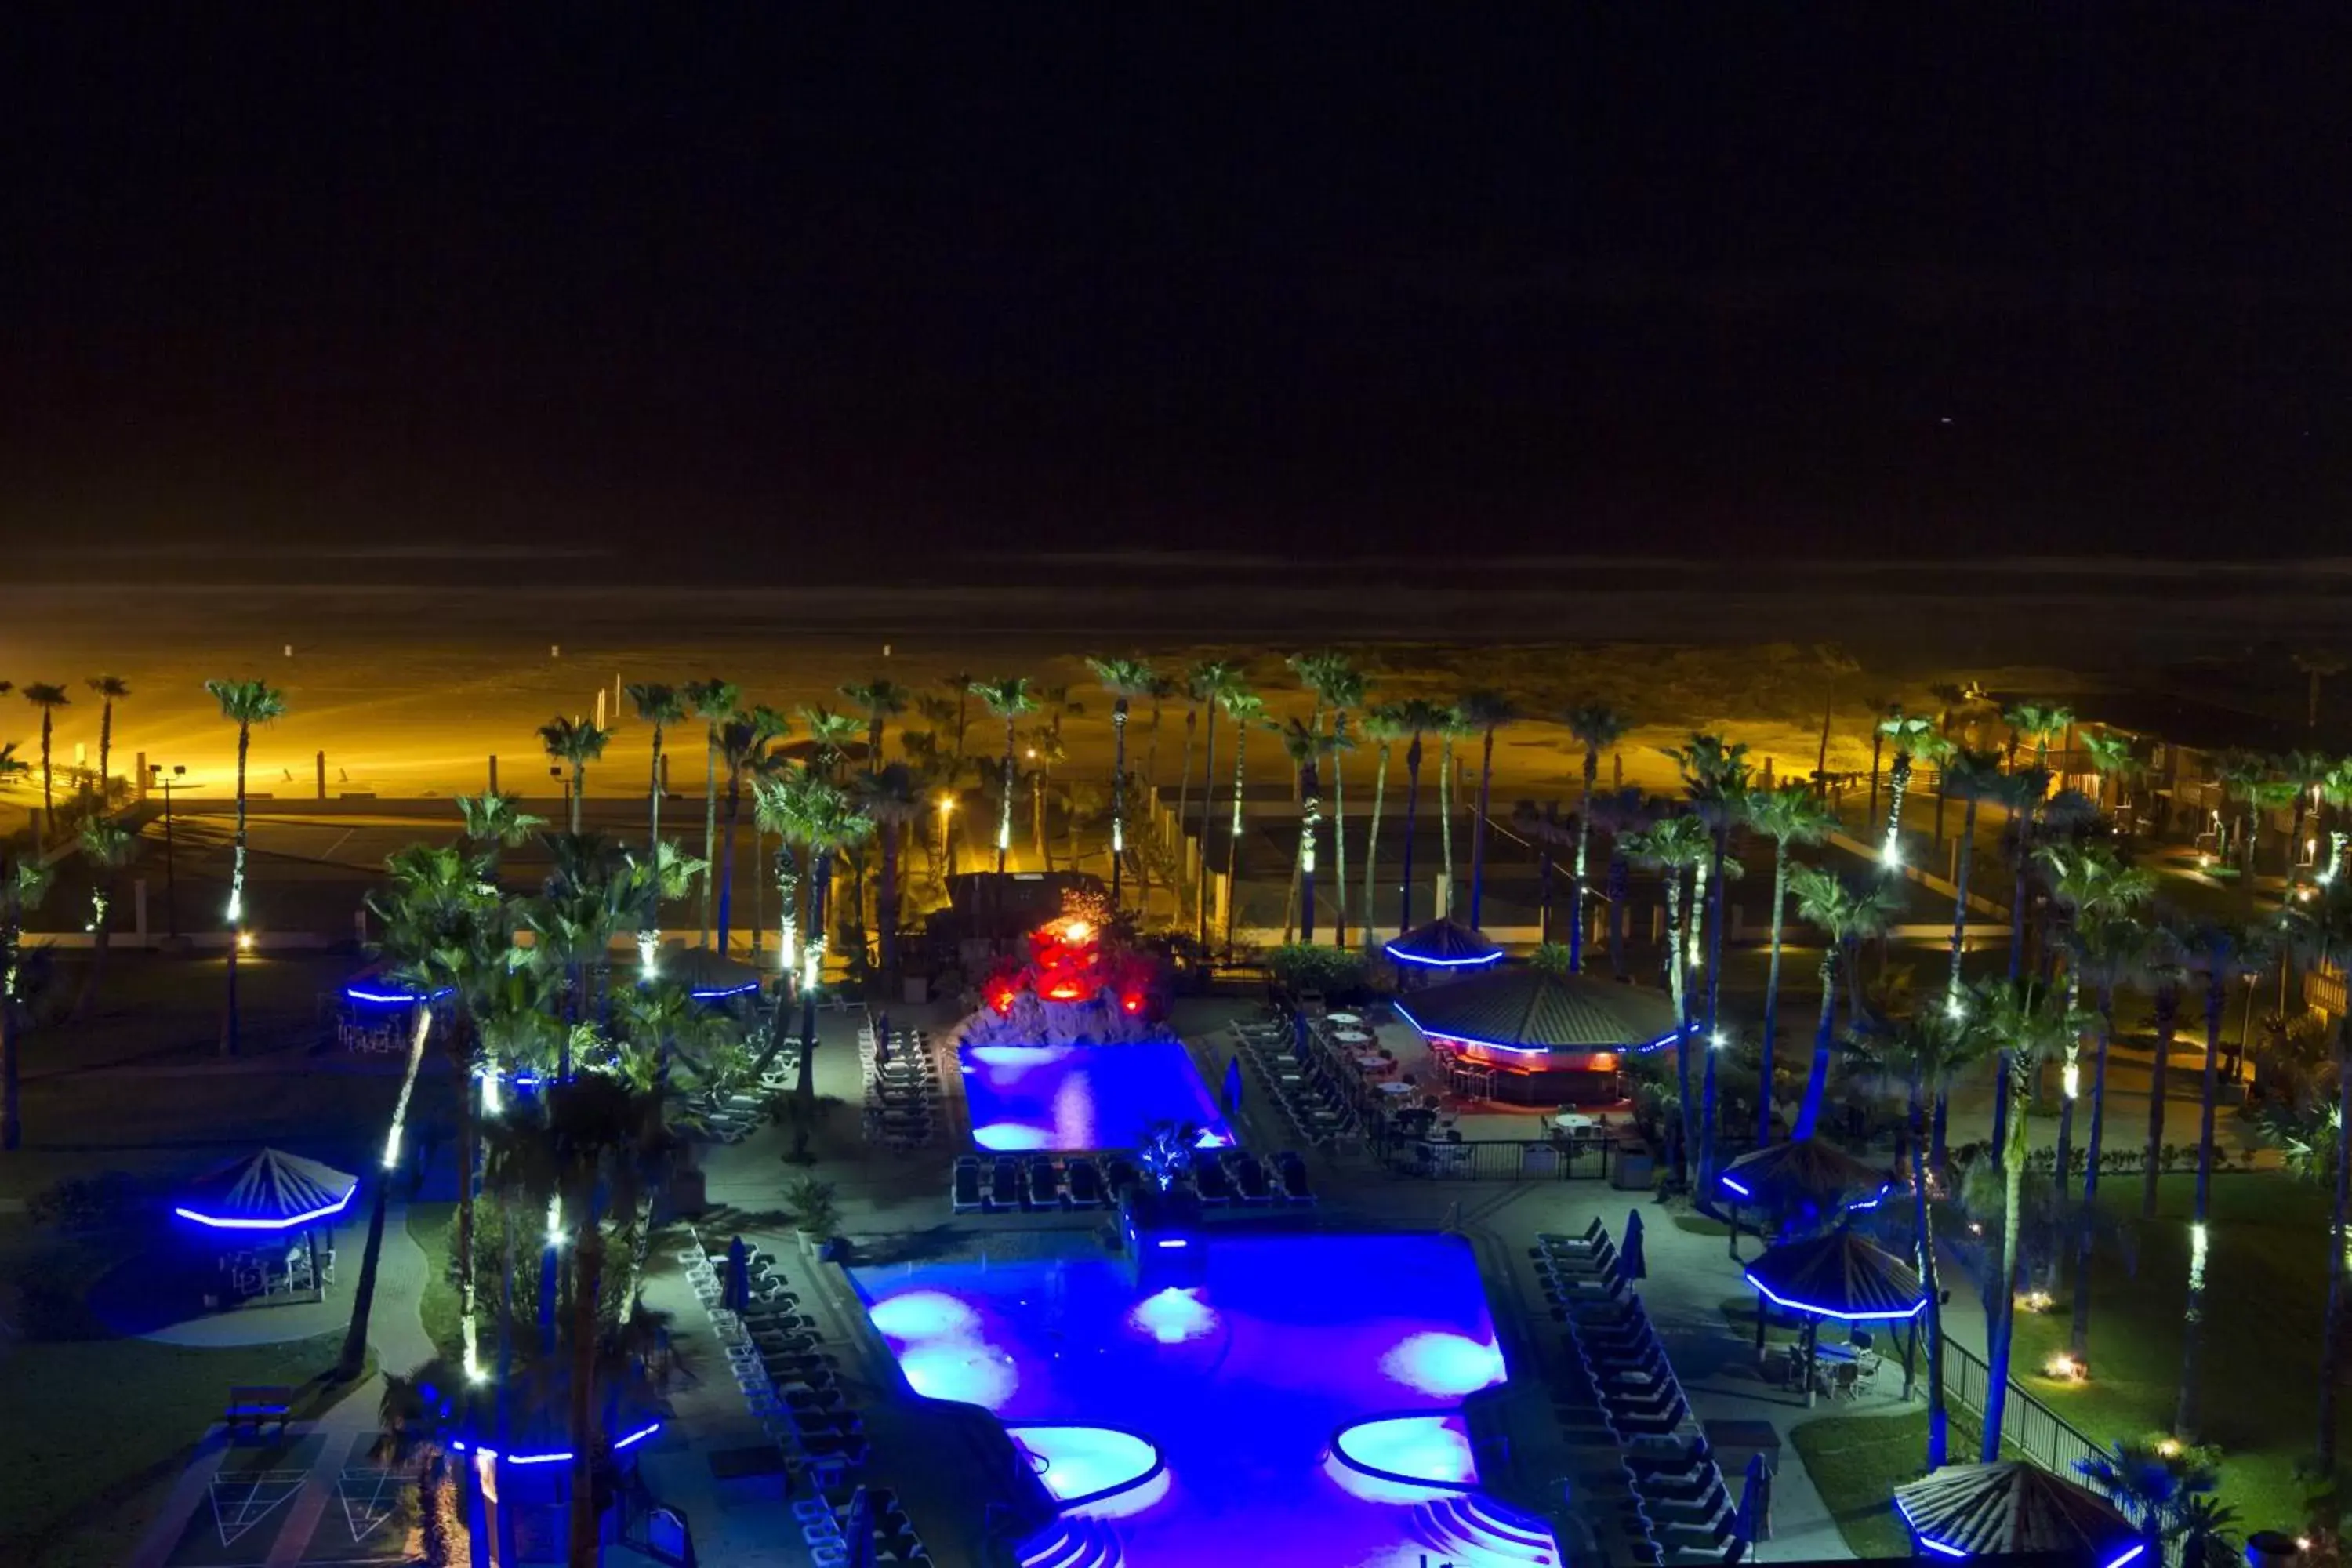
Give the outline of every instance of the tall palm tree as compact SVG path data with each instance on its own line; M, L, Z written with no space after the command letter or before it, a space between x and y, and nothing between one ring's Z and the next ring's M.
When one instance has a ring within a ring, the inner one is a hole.
M585 768L589 762L599 760L612 739L612 730L588 722L558 715L539 728L538 733L550 758L571 768L569 828L575 835L581 832Z
M1516 709L1507 697L1496 691L1482 689L1465 693L1456 709L1464 728L1481 736L1481 770L1477 813L1473 827L1470 924L1474 930L1480 926L1495 741L1496 729L1518 717Z
M110 674L102 674L86 679L87 689L100 698L102 703L99 763L99 800L103 810L110 799L111 729L112 710L116 702L128 699L131 694L131 687L121 678Z
M2203 922L2188 934L2186 958L2189 969L2201 984L2205 1032L2197 1173L2193 1193L2189 1236L2190 1244L2180 1384L2172 1431L2182 1443L2195 1443L2200 1435L2200 1366L2204 1328L2204 1296L2210 1223L2210 1192L2214 1156L2220 1058L2226 1011L2232 988L2241 976L2257 973L2265 966L2265 934L2218 922Z
M236 802L231 885L226 916L229 932L226 959L227 1002L222 1044L222 1054L235 1056L239 1048L238 963L243 934L245 882L247 839L247 768L251 731L256 725L269 723L283 716L288 707L284 694L257 680L211 679L204 688L215 700L224 717L237 726Z
M1886 1061L1909 1085L1908 1109L1915 1258L1925 1297L1922 1322L1927 1384L1927 1429L1925 1468L1932 1471L1948 1459L1948 1423L1942 1352L1941 1298L1933 1207L1929 1200L1926 1086L1947 1081L1978 1055L1973 1036L1952 1014L1928 1008L1898 1022L1885 1047Z
M706 723L706 790L703 860L716 868L717 853L719 727L736 713L740 702L740 690L738 685L716 677L686 684L681 694L694 715ZM709 942L716 914L716 879L706 879L697 942L706 945Z
M883 734L887 720L905 714L914 695L907 689L884 678L863 683L845 683L837 689L842 698L866 711L867 771L872 773L882 767Z
M1769 1140L1777 1027L1777 1009L1789 877L1789 851L1791 844L1817 845L1835 824L1835 818L1816 800L1811 791L1801 784L1784 783L1770 788L1749 791L1741 807L1747 822L1755 830L1771 838L1775 846L1774 878L1769 922L1769 952L1762 1030L1759 1134L1759 1144Z
M79 851L91 878L91 913L89 928L92 935L92 960L70 1016L78 1022L86 1017L103 977L110 934L110 910L114 874L129 864L138 847L138 837L111 817L93 816L84 819L79 831Z
M803 704L798 710L798 715L808 734L813 750L811 763L819 773L838 783L841 777L841 764L846 756L848 748L864 734L864 727L853 715L838 712L822 704Z
M1569 821L1561 813L1558 802L1518 801L1511 816L1515 830L1538 851L1538 946L1553 947L1554 876L1557 847L1572 840ZM1559 955L1558 973L1567 973L1565 949Z
M744 779L772 770L775 742L789 733L790 721L774 710L763 705L729 718L718 726L718 752L725 768L725 817L717 877L719 894L713 931L716 952L725 953L730 942L732 882Z
M2000 795L1999 757L1991 752L1956 747L1943 761L1941 788L1948 795L1958 795L1964 803L1964 816L1956 867L1954 918L1946 998L1946 1010L1957 1016L1964 1008L1962 970L1968 912L1968 889L1973 860L1973 845L1979 808L1984 800Z
M635 683L625 688L639 719L651 724L649 771L649 827L646 854L656 857L661 840L660 820L664 786L663 771L665 733L668 726L682 721L687 715L687 700L670 685L656 683ZM658 904L648 908L639 938L641 971L650 973L660 944Z
M2337 1077L2332 1175L2333 1189L2327 1255L2327 1289L2326 1309L2319 1338L2317 1474L2335 1476L2337 1442L2337 1408L2348 1316L2352 1314L2352 1058L2343 1013L2336 1014L2329 1024L2330 1042ZM2308 963L2342 965L2352 952L2352 885L2332 883L2316 901L2294 907L2288 939Z
M486 792L478 795L457 797L455 803L461 816L461 837L494 873L500 850L518 847L546 824L544 819L522 810L517 796L495 792Z
M1475 732L1458 705L1443 710L1444 721L1437 728L1441 744L1438 788L1444 896L1440 913L1449 917L1454 913L1456 885L1453 845L1454 837L1452 820L1455 808L1455 781L1454 742Z
M1608 834L1610 846L1603 896L1609 907L1608 945L1613 979L1626 982L1629 953L1627 925L1631 909L1631 864L1628 845L1656 818L1657 807L1637 786L1609 790L1589 800L1584 809L1596 826Z
M1199 859L1194 891L1197 945L1205 952L1208 941L1208 900L1207 896L1209 826L1212 818L1216 772L1215 740L1217 716L1232 696L1243 690L1238 667L1224 663L1206 660L1195 663L1186 674L1191 689L1206 711L1205 752L1203 769L1203 790L1197 842Z
M2273 765L2281 782L2292 787L2293 817L2282 870L2290 886L2284 897L2291 895L2294 872L2305 847L2305 829L2311 809L2336 765L2335 758L2317 752L2295 749L2274 759Z
M1087 663L1105 689L1112 696L1111 721L1114 733L1111 830L1111 900L1114 910L1118 906L1123 889L1124 833L1127 793L1126 742L1132 699L1150 696L1157 677L1148 662L1139 658L1108 659L1088 658Z
M1375 903L1377 842L1383 814L1386 780L1395 742L1409 734L1400 705L1389 704L1367 709L1361 716L1362 732L1377 748L1374 797L1365 841L1360 928L1367 950L1378 944L1378 928L1375 917Z
M22 925L25 913L39 905L49 887L51 873L39 863L38 857L16 854L6 843L0 843L0 1152L14 1152L21 1148L20 1016L23 1007L21 951Z
M25 685L21 694L28 702L41 710L40 764L42 781L43 810L40 841L46 844L56 839L52 768L52 746L54 714L57 710L70 705L70 699L61 685L37 682Z
M1407 781L1399 924L1400 936L1411 929L1413 884L1413 858L1419 794L1418 789L1424 734L1445 730L1450 721L1449 710L1423 699L1413 699L1393 705L1394 721L1409 740L1405 754Z
M969 700L979 692L978 678L966 671L953 671L940 678L940 683L953 695L952 753L960 763L964 759L968 724Z
M1933 733L1934 726L1927 719L1907 715L1897 709L1878 724L1878 732L1893 744L1894 756L1889 775L1889 814L1881 858L1883 866L1890 868L1901 864L1901 813L1914 765L1914 753L1920 742Z
M2070 942L2072 963L2092 987L2096 1034L2081 1204L2075 1225L2075 1270L2072 1293L2071 1352L2087 1365L2091 1309L2090 1269L2102 1152L2106 1069L2114 1032L2114 997L2118 986L2140 980L2155 954L2155 933L2118 907L2110 906L2074 924ZM2062 1169L2059 1183L2062 1194L2068 1179Z
M1626 847L1632 858L1660 871L1666 899L1668 939L1664 961L1677 1019L1676 1064L1681 1133L1675 1157L1678 1171L1685 1171L1690 1150L1703 1136L1696 1120L1697 1103L1691 1091L1692 1019L1688 986L1687 952L1684 938L1684 879L1706 861L1710 852L1710 835L1696 816L1672 816L1636 834Z
M1631 726L1622 715L1599 703L1584 703L1568 710L1563 719L1571 735L1583 750L1582 787L1578 813L1578 837L1573 876L1575 919L1570 942L1571 973L1580 973L1586 918L1589 847L1601 755L1619 742Z
M925 804L908 765L895 762L862 778L855 793L859 810L875 824L880 859L877 896L877 941L884 998L888 999L898 995L899 969L900 846L909 826L920 820Z
M1329 650L1292 661L1315 695L1317 710L1329 715L1326 749L1329 756L1329 774L1334 804L1334 945L1344 945L1348 937L1348 869L1343 755L1354 746L1346 737L1350 716L1365 704L1368 679L1348 655Z
M2186 931L2177 918L2158 909L2146 921L2147 942L2138 973L2150 996L2153 1047L2148 1111L2143 1155L2142 1219L2149 1222L2155 1219L2167 1104L2169 1059L2177 1034L2189 958Z
M2105 730L2081 733L2079 742L2092 764L2095 788L2089 793L2095 803L2105 809L2107 782L2126 772L2134 764L2133 745L2130 736L2116 731Z
M1712 1178L1717 1114L1717 1061L1724 1038L1720 1027L1719 997L1727 842L1749 788L1750 771L1745 743L1727 743L1719 735L1695 733L1685 747L1668 751L1680 770L1693 811L1706 830L1709 851L1703 864L1713 889L1709 922L1706 1033L1709 1047L1706 1059L1701 1155L1702 1183Z
M1999 1052L2001 1065L1997 1081L2011 1103L2003 1139L1998 1149L2004 1178L2004 1216L1985 1295L1988 1316L1988 1370L1980 1459L1987 1464L2000 1459L2008 1391L2022 1209L2022 1181L2032 1142L2026 1110L2039 1064L2059 1054L2082 1032L2085 1020L2063 994L2031 979L1983 984L1969 1008L1968 1026L1982 1031L1985 1040Z
M874 822L859 813L847 793L822 774L805 768L761 782L757 785L781 836L806 850L810 863L809 891L810 914L801 982L801 1056L795 1093L802 1108L794 1128L793 1159L805 1160L815 1104L814 1060L816 1050L815 1007L824 971L827 933L825 902L835 857L844 849L860 842L873 831Z
M1002 761L1000 816L996 846L996 872L1005 872L1011 840L1015 783L1016 721L1035 710L1038 704L1026 677L1000 677L972 683L970 689L1004 725L1004 744Z
M2034 766L2047 770L2051 741L2062 737L2074 722L2073 713L2066 707L2029 701L2013 704L2001 715L2012 731L2012 766L2016 746L2020 739L2030 738L2035 745Z
M1812 1058L1792 1137L1800 1141L1813 1136L1825 1092L1835 1037L1835 1007L1842 966L1845 969L1853 1028L1862 1027L1852 973L1853 958L1861 942L1885 931L1897 910L1895 900L1883 884L1857 887L1822 868L1800 866L1789 878L1801 918L1822 931L1824 944L1819 970L1822 995Z
M1238 848L1242 838L1246 795L1246 738L1252 727L1265 723L1265 702L1260 696L1237 684L1222 700L1234 734L1234 758L1233 782L1233 808L1228 837L1225 876L1227 891L1223 944L1230 960L1239 895L1237 878Z
M1311 945L1314 940L1317 839L1320 826L1321 802L1317 757L1325 748L1325 740L1316 729L1294 718L1283 731L1284 746L1297 773L1302 807L1296 873L1301 891L1301 942Z
M2095 845L2078 848L2050 844L2036 850L2035 857L2050 872L2052 901L2064 911L2077 932L2086 925L2126 913L2146 902L2153 893L2153 878L2144 869L2124 866L2111 848ZM2062 1065L2062 1097L2056 1146L2057 1188L2063 1193L2071 1166L2074 1117L2080 1095L2079 1036L2066 1044ZM2082 966L2078 963L2068 970L2068 1000L2071 1005L2079 999Z

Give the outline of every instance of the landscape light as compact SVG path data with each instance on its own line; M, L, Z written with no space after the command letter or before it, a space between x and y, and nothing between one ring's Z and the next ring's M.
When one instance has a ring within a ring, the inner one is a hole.
M2066 1352L2058 1352L2050 1357L2044 1365L2045 1375L2063 1382L2079 1382L2087 1379L2087 1370L2084 1363Z
M560 1248L565 1241L562 1222L562 1197L559 1194L550 1196L547 1213L546 1242L549 1248Z
M1727 1038L1722 1031L1718 1030L1709 1034L1709 1046L1711 1049L1722 1049L1727 1043Z

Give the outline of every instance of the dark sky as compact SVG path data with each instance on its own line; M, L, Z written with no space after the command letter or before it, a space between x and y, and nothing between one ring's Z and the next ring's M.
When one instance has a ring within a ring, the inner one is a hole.
M2335 551L2352 478L2352 179L2340 37L2321 7L2140 7L2120 30L2067 6L1568 5L1145 8L950 5L666 8L662 26L605 10L401 7L402 26L320 23L279 32L206 6L19 26L0 331L7 540L238 539L294 551L372 540L681 550L693 538L761 542L747 570L774 569L787 541L855 565L925 549L1120 547L1665 553Z

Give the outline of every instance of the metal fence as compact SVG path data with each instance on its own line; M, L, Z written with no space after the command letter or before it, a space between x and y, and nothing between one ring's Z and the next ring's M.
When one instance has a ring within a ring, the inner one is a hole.
M1399 1173L1431 1179L1492 1182L1596 1180L1608 1177L1616 1152L1613 1141L1477 1140L1455 1142L1416 1138L1392 1141L1376 1150Z
M2003 1414L2002 1438L2024 1458L2053 1473L2076 1481L2083 1478L2077 1463L2105 1451L2105 1446L2092 1439L2011 1378ZM1985 1360L1947 1335L1943 1341L1943 1367L1948 1404L1983 1415L1991 1374Z

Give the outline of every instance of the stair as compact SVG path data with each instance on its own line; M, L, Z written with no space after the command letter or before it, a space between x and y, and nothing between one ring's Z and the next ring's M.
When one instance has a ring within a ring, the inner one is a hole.
M1018 1547L1020 1568L1122 1568L1124 1558L1122 1541L1109 1521L1087 1516L1065 1515Z
M1480 1493L1454 1495L1413 1505L1413 1528L1416 1538L1448 1558L1459 1560L1465 1568L1486 1568L1489 1564L1528 1564L1534 1568L1557 1568L1563 1559L1549 1527L1542 1521L1511 1509Z

